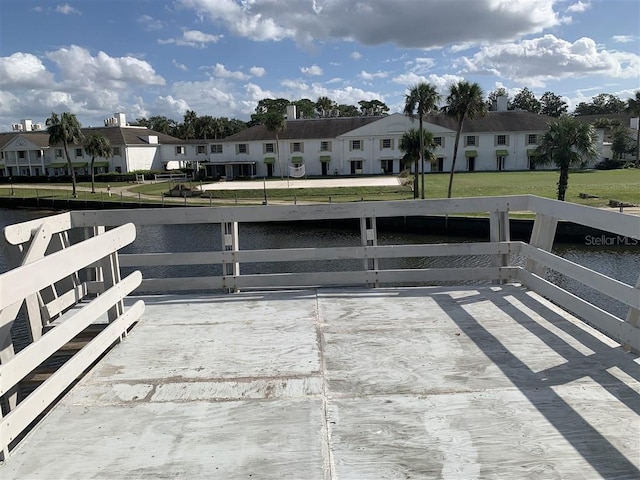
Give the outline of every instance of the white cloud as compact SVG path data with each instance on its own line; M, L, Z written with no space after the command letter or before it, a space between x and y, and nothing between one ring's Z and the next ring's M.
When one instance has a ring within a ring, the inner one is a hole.
M466 1L463 8L458 1L438 1L425 9L425 0L404 0L400 2L354 2L350 0L303 2L296 0L263 1L249 0L239 2L235 0L178 0L179 5L192 10L215 25L223 24L235 35L261 41L269 40L276 41L289 38L305 45L316 40L348 40L367 45L377 45L388 43L404 47L419 48L440 47L456 43L509 40L537 33L560 24L561 20L554 8L559 0L482 0Z
M617 43L630 43L634 41L638 37L635 37L631 35L614 35L612 38L613 41Z
M165 112L166 116L177 120L181 120L185 112L192 109L186 101L180 98L175 98L170 95L165 96L158 96L154 102L154 111Z
M249 69L250 74L255 77L260 77L265 76L266 72L265 68L256 66L254 66Z
M156 31L160 30L164 28L164 22L160 20L154 18L148 15L142 15L135 20L144 27L143 28L147 31Z
M172 59L172 64L178 69L183 71L187 71L189 69L183 64L178 62L176 59Z
M53 83L53 76L46 68L40 59L33 55L28 53L17 52L8 57L0 57L0 87L5 88L16 88L20 89L29 88L47 87Z
M185 30L181 38L173 38L164 40L160 39L158 41L159 44L174 44L180 46L186 46L199 48L203 48L210 43L217 43L224 36L220 35L215 35L209 34L196 30Z
M571 5L567 8L567 12L577 13L581 13L585 11L591 7L591 5L589 1L585 2L579 1L576 3Z
M363 57L362 56L359 52L355 51L350 54L351 59L355 60L359 60Z
M388 72L379 71L374 73L367 72L363 70L358 75L359 78L366 81L370 81L376 79L380 79L387 78L388 76Z
M449 86L460 81L464 80L464 77L449 74L441 75L431 74L427 76L419 75L412 72L408 72L397 76L392 79L393 82L406 87L409 86L424 82L432 84L441 95L445 93Z
M76 14L80 15L81 13L80 11L72 7L68 4L63 4L61 5L57 5L55 11L62 14L67 15Z
M322 68L315 64L309 67L300 67L300 71L305 74L309 76L319 76L323 75L323 71Z
M225 66L219 63L217 63L212 69L213 75L220 78L232 79L237 80L248 80L249 76L240 71L233 71L227 70Z
M633 53L610 51L600 48L592 39L585 37L579 39L572 43L558 38L552 35L545 36L515 43L498 44L481 48L472 58L462 57L457 62L465 72L476 73L489 73L534 87L543 87L548 81L561 78L603 75L613 78L633 78L640 69L640 56Z

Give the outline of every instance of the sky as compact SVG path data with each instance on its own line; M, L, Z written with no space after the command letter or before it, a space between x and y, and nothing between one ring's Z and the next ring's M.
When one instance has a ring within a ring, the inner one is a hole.
M640 88L640 0L95 0L0 0L0 131L9 131L12 124L26 118L43 124L52 112L73 112L84 126L99 126L116 112L125 112L128 121L162 114L181 123L186 109L200 114L248 120L262 98L312 99L325 95L342 105L377 99L386 103L392 113L401 111L408 88L420 82L431 82L445 98L448 87L461 79L478 83L487 94L501 86L512 96L526 86L539 97L548 90L564 98L572 108L600 93L611 93L625 100Z

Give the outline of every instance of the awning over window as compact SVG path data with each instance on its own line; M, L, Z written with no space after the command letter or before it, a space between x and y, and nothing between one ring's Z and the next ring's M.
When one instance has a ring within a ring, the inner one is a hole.
M508 156L509 154L508 150L496 150L496 156Z
M304 160L302 156L295 156L291 157L291 163L295 163L299 164L304 163Z
M57 162L46 165L44 166L47 168L63 168L67 167L67 162Z
M527 155L530 156L538 156L537 149L527 149Z
M88 162L72 162L72 166L74 169L77 168L83 168L88 166Z
M325 163L330 162L331 160L331 156L329 155L324 155L320 156L320 162Z
M477 151L475 150L469 150L465 151L465 157L468 158L473 157L477 157Z
M264 159L264 163L267 164L274 164L275 162L275 157L265 157Z
M98 168L107 167L109 166L109 162L107 161L97 161L93 163L94 168Z

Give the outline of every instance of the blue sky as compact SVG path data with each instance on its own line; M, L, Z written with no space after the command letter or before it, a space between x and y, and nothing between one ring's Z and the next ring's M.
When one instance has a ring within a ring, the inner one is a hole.
M640 86L640 3L636 0L169 0L91 0L60 2L55 0L1 0L0 5L0 132L24 117L43 123L52 111L76 113L83 125L99 125L115 112L125 112L129 121L141 116L165 115L180 122L187 108L201 115L225 116L248 120L260 98L283 97L292 100L327 96L341 103L357 105L360 100L381 99L393 112L400 111L407 88L422 80L434 84L443 95L450 84L461 79L478 82L486 93L504 86L512 96L525 85L539 97L547 90L565 98L571 108L597 94L612 93L626 101Z

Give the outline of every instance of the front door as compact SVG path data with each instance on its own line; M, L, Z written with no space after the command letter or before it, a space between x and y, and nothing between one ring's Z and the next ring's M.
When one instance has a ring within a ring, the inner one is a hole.
M328 162L321 162L321 175L323 176L327 176L328 174Z
M273 177L273 164L269 163L267 165L267 177L269 178Z

